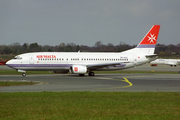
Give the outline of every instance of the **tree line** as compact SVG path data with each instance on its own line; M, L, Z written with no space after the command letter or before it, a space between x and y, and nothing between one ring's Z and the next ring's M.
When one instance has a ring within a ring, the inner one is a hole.
M105 45L100 41L97 41L94 45L94 46L81 45L77 45L73 43L69 43L65 44L66 43L60 43L60 44L55 46L45 45L40 45L37 43L30 43L32 44L25 43L22 45L19 43L13 43L9 45L0 45L0 54L3 55L15 55L23 53L32 52L78 52L79 50L82 52L120 52L136 47L136 45L129 45L125 43L121 42L117 45L113 45L112 43L107 43L109 44ZM178 57L180 56L180 44L174 45L173 44L167 45L161 44L157 44L156 46L155 53L162 57L167 57L171 56Z

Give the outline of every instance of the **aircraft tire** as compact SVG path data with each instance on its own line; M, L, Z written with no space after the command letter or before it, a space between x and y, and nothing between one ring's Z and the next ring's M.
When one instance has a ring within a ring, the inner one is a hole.
M26 73L22 73L22 76L25 77L26 75Z
M89 76L94 76L96 74L93 72L89 72Z

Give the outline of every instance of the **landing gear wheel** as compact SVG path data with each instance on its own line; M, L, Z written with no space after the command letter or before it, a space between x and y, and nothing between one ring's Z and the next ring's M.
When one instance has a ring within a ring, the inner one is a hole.
M94 76L96 74L93 72L89 72L89 76Z
M26 75L26 73L22 73L22 76L25 77Z

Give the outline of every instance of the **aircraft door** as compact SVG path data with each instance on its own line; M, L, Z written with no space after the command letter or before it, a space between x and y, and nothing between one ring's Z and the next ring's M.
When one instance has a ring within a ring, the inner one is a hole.
M34 64L34 59L33 55L30 55L29 58L29 62L30 64Z
M134 63L133 61L135 67L137 64L137 57L138 56L134 55Z

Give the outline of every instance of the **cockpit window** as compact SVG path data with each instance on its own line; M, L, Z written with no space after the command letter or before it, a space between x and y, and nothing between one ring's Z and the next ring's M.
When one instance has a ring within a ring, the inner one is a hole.
M19 60L23 58L19 56L18 56L16 56L12 59L16 59Z

